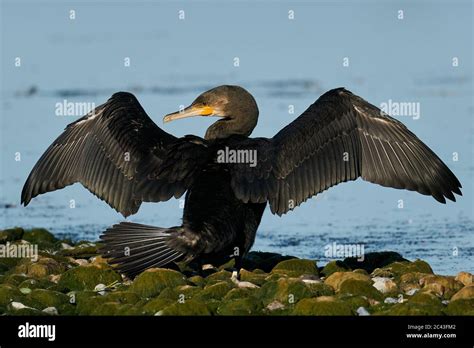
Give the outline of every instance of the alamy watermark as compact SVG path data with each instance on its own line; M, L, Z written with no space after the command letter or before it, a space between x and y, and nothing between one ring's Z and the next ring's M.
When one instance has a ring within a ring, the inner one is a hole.
M380 105L381 110L385 113L391 116L405 116L412 117L413 120L417 120L421 117L420 106L420 102L397 102L390 99L386 102L382 102Z
M255 167L257 164L257 150L253 149L237 149L239 150L231 149L226 146L225 148L217 151L217 163L236 163L249 164L250 167Z
M365 260L364 244L339 244L335 242L331 244L327 244L324 248L324 253L325 257L330 258L342 258L353 257L357 258L357 261L361 262Z
M55 112L56 116L82 116L89 113L94 114L96 106L94 102L72 102L65 99L55 104Z
M35 262L38 260L38 244L11 244L8 242L5 244L0 244L0 258L28 258Z

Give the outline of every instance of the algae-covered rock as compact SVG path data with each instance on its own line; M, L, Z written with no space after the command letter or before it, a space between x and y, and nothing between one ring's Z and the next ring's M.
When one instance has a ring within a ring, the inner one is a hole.
M259 314L263 306L262 305L261 301L254 297L248 297L244 298L236 299L225 301L219 306L217 310L217 314L222 315L250 315Z
M56 284L47 279L38 279L30 278L32 279L27 279L18 285L18 288L21 289L27 288L30 289L48 289L54 286Z
M332 287L324 283L316 282L305 282L303 279L303 282L308 289L310 290L313 297L324 296L329 296L334 295L334 291Z
M58 240L54 236L54 235L45 229L41 228L37 228L25 231L22 237L22 239L34 244L38 245L38 248L44 250L52 249L53 250L58 247Z
M452 296L451 301L453 301L463 299L474 299L474 284L471 284L464 287L457 292Z
M334 299L329 299L325 298L311 298L303 299L297 303L292 313L292 314L297 315L309 315L330 316L334 315L339 316L346 316L353 315L350 306L342 301Z
M383 297L381 293L374 287L365 280L347 279L340 284L339 292L342 294L361 295L365 296L368 298L374 299L380 301Z
M430 274L418 272L409 272L400 276L398 285L400 290L405 293L407 293L414 290L418 290L422 287L421 283L421 279L425 277Z
M397 262L392 263L382 268L377 268L372 272L372 276L389 277L398 280L402 275L407 273L414 272L433 274L433 270L431 268L429 264L424 261L420 260L416 260L412 262L407 261Z
M0 230L0 244L5 244L3 243L19 240L21 239L24 233L24 232L23 228L17 227L8 229L2 230Z
M10 303L14 301L19 301L24 297L20 290L12 286L4 284L0 284L0 305L1 307L5 307Z
M296 257L291 256L287 256L269 252L250 252L243 258L242 263L242 268L245 268L247 270L252 271L257 268L262 270L267 273L268 273L279 263L285 260L293 259Z
M149 301L143 306L141 310L143 314L154 315L168 306L174 303L176 303L177 302L168 298L154 298Z
M298 277L304 275L318 275L318 270L316 266L316 262L311 260L297 259L291 259L289 260L281 261L272 269L271 273L276 274L283 274L290 277Z
M434 295L429 293L415 293L407 302L395 304L387 310L377 314L398 316L413 315L418 315L422 316L431 315L437 316L443 314L443 307L442 303L440 299Z
M364 254L362 261L360 257L351 257L347 258L342 261L343 264L350 269L363 269L369 273L371 273L377 268L381 268L395 262L399 262L408 261L402 257L399 253L388 251L384 251L382 252L375 252Z
M346 265L343 261L337 260L333 260L326 264L322 269L320 273L326 277L327 277L336 272L340 272L351 271L350 267Z
M59 255L65 256L69 256L75 258L81 258L79 259L89 258L97 255L100 245L99 245L95 243L84 243L77 245L69 249L63 249L58 252Z
M51 274L59 274L65 271L66 267L55 260L51 258L42 257L36 262L30 263L27 265L27 269L26 274L29 276L37 278L42 278L47 276Z
M249 282L259 286L263 285L266 281L266 277L269 275L266 273L261 273L253 271L253 272L245 270L246 269L241 269L240 272L240 280Z
M202 316L211 315L211 311L209 309L207 305L199 301L193 299L182 303L174 303L166 307L158 312L157 315L161 315L165 316L169 315L184 316Z
M463 284L451 276L429 275L424 277L420 280L420 284L423 286L422 290L427 291L431 291L437 294L437 295L446 299L449 299L457 292L463 287Z
M307 287L303 281L293 278L283 278L276 281L270 281L266 283L258 290L257 297L260 298L265 306L274 301L278 301L285 305L292 305L304 298L308 298L313 296L313 292Z
M222 270L211 274L205 278L206 284L213 284L224 281L231 282L231 279L232 273L226 270Z
M473 276L471 273L467 272L460 272L456 275L455 280L460 282L464 285L469 285L473 283Z
M254 296L259 292L256 288L235 288L233 289L232 289L224 296L223 301L227 301L249 297Z
M398 292L398 287L397 285L392 279L384 277L375 277L372 279L373 283L373 287L374 287L383 294L394 294Z
M207 285L203 290L196 295L197 298L204 301L212 299L220 300L225 297L228 292L233 288L233 286L227 282L223 281L211 285Z
M114 291L116 292L111 292L105 295L106 299L111 302L117 302L121 304L133 304L137 303L141 299L139 295L133 292L127 291Z
M450 301L447 307L443 312L447 315L456 316L460 315L461 316L473 316L474 314L474 299L472 298L470 299L458 299Z
M330 286L337 291L339 291L342 284L344 282L348 280L358 280L366 282L370 284L372 283L371 278L367 275L358 273L350 272L335 272L325 279L324 283Z
M69 296L60 292L42 289L35 289L30 292L27 297L36 301L43 305L43 309L47 307L58 307L64 304L69 304Z
M363 308L368 308L369 306L369 302L365 296L359 295L355 295L347 294L342 294L336 295L336 299L340 300L347 304L351 309L353 313L357 313L357 310L362 307Z
M11 285L16 287L20 285L21 283L30 278L24 274L10 274L3 279L3 284L6 284Z
M158 294L164 289L168 287L174 287L186 284L186 277L179 272L173 270L161 268L153 268L144 272L137 276L130 287L130 291L134 292L143 297L150 297L154 296Z
M205 279L202 276L196 275L188 278L188 281L197 286L204 287L206 283Z
M88 267L80 266L69 270L62 274L58 283L58 287L61 291L74 290L91 290L95 288L97 284L105 284L107 285L116 282L120 282L122 279L120 275L114 271L110 269L103 270L96 267Z

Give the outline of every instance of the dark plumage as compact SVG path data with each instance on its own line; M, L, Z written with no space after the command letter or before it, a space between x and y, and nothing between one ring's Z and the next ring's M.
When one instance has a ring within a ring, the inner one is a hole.
M454 193L461 195L461 184L445 164L424 144L400 122L382 113L378 108L343 88L335 89L324 94L299 117L271 138L248 138L258 121L258 109L254 98L243 88L236 86L221 86L201 94L186 110L165 116L165 122L192 116L221 116L219 120L209 127L204 138L188 135L180 139L168 134L153 123L132 94L122 92L114 94L104 105L70 125L46 151L30 173L22 192L22 202L26 206L33 197L78 182L125 216L136 213L142 202L160 202L187 193L182 226L162 228L125 222L109 228L101 237L105 243L103 254L125 274L133 276L150 267L163 266L173 261L223 262L230 257L236 257L237 265L251 247L267 201L273 213L282 215L311 197L339 183L359 178L388 187L406 189L433 196L437 201L445 203L445 198L455 201ZM218 162L219 149L256 151L257 164Z

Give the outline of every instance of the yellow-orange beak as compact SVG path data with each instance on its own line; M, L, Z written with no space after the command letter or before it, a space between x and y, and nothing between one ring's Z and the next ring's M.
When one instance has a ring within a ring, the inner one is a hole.
M167 115L162 119L166 123L174 120L191 117L196 116L218 116L216 115L215 115L215 111L212 107L208 106L200 105L192 105L190 106L177 112L171 113Z

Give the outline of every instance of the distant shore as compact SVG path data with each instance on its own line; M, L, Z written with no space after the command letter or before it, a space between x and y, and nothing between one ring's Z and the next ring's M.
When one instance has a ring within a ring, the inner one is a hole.
M388 251L365 254L362 262L354 258L332 261L322 266L313 261L273 253L251 252L245 257L239 280L232 278L233 259L223 265L207 265L199 272L183 264L178 264L176 269L157 268L148 270L132 280L121 276L98 254L99 242L60 240L44 229L13 228L0 231L0 314L13 315L342 315L346 316L387 315L474 315L474 291L473 274L464 271L448 276L434 274L429 264L421 260L408 261L397 253Z

